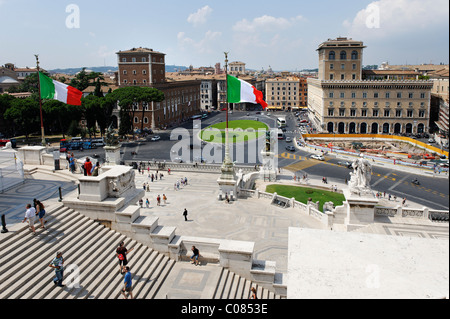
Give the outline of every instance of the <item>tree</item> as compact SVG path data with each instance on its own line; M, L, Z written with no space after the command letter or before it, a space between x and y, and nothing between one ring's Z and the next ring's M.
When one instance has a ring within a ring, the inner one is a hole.
M56 100L47 100L43 101L44 123L47 127L51 127L53 131L62 133L64 138L66 133L67 132L72 121L74 120L78 122L81 120L82 114L82 108L78 106L71 106Z
M6 111L4 115L6 120L12 121L19 130L25 134L27 141L30 134L31 133L39 131L40 116L39 109L39 103L34 99L30 97L25 99L14 99L11 104L11 105Z
M13 131L13 126L11 122L12 121L9 121L5 120L5 112L11 107L12 101L16 99L12 96L8 94L3 94L1 95L0 96L0 133L7 135L12 135Z
M121 122L119 129L119 134L123 136L132 132L134 136L134 132L132 119L134 119L136 110L134 106L140 103L146 103L149 105L153 102L159 102L163 101L165 97L163 92L157 89L148 87L140 87L134 86L132 87L127 87L118 89L114 91L108 96L118 102L120 106L120 110ZM143 115L146 110L143 109ZM141 128L143 128L143 124L142 122Z
M104 77L102 73L98 72L94 72L88 73L86 72L86 68L84 68L70 81L69 85L76 88L81 91L83 91L89 87L90 86L95 86L97 82L98 82L100 86L107 86L107 83L102 81L104 81Z

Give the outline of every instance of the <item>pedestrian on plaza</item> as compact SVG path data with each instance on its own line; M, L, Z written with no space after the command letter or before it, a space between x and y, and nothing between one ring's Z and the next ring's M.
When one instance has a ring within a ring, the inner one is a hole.
M124 266L123 269L123 273L125 273L124 280L124 286L121 292L124 297L124 299L128 299L128 296L132 296L131 297L131 299L133 299L132 288L132 276L130 272L130 268ZM127 297L126 292L128 295Z
M183 215L185 219L185 221L188 221L187 216L188 216L188 212L186 208L183 213Z
M73 155L73 152L71 158L70 156L69 164L69 168L71 172L71 173L75 173L76 169L75 163L75 159Z
M116 257L118 258L119 262L119 268L120 274L123 274L123 267L127 266L128 263L127 256L132 250L133 252L134 247L129 250L128 251L126 247L125 246L123 241L119 243L119 247L116 250Z
M402 207L406 206L406 198L407 197L403 198L402 203Z
M54 268L56 277L53 279L53 283L59 287L64 287L63 283L62 285L64 274L64 260L62 252L57 252L57 255L49 265L49 267Z
M174 190L177 191L177 184L175 182L174 186Z
M150 192L150 188L148 183L147 182L146 188L146 192Z
M169 167L168 169L168 175L172 174L171 173L171 169Z
M186 176L184 180L185 186L189 185L188 184L188 180Z
M166 205L167 199L166 195L164 193L163 196L164 205Z
M146 182L144 182L143 185L143 190L145 191L147 186Z
M24 220L21 222L23 223L26 221L28 221L30 228L34 235L36 235L36 233L34 225L36 214L36 209L29 204L26 205L26 210Z
M143 208L143 200L141 199L140 198L139 203L140 207Z
M37 208L36 213L39 219L42 228L45 229L45 225L44 217L46 212L45 211L45 206L39 201L37 201Z
M160 206L161 202L161 198L159 194L157 197L157 206Z
M154 182L154 174L152 174L151 177L151 182Z
M193 254L190 259L191 259L192 264L195 264L197 266L199 265L199 261L200 253L198 249L194 246L192 246L191 250L193 253Z
M148 198L146 200L146 207L149 208L150 204L150 202Z
M181 189L180 188L180 182L178 181L176 185L177 185L177 190Z
M388 198L390 202L391 200L391 194L388 194Z

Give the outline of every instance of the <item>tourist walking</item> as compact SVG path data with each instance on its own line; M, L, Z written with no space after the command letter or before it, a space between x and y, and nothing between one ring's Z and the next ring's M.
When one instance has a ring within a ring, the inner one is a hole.
M26 205L26 210L24 219L22 222L28 221L30 228L34 235L36 235L35 227L34 226L36 214L36 209L29 204Z
M46 212L45 211L45 206L39 201L37 201L36 212L37 215L41 224L41 226L44 230L45 228L45 224L44 217Z
M119 247L116 250L116 257L118 258L119 262L119 268L120 274L123 274L122 269L123 266L127 266L128 263L127 256L132 250L133 252L134 247L129 250L128 251L126 247L125 246L123 241L119 243Z
M186 208L183 213L183 215L185 219L185 221L188 221L187 216L188 216L188 212Z
M124 266L123 269L123 273L125 273L124 280L124 285L122 290L121 291L121 292L124 297L124 299L128 299L128 295L129 296L133 299L132 288L132 276L130 272L130 268Z
M157 206L160 206L161 202L161 198L159 194L157 197Z
M60 287L64 287L63 283L62 285L64 274L64 260L62 252L57 252L56 256L50 264L49 267L54 268L56 277L53 279L53 283L58 286Z
M163 197L164 205L168 204L167 203L167 198L165 194L163 194Z
M257 294L256 288L252 287L251 290L251 295L250 299L256 299L254 300L258 299Z
M146 200L146 207L149 208L150 206L150 202L148 198Z

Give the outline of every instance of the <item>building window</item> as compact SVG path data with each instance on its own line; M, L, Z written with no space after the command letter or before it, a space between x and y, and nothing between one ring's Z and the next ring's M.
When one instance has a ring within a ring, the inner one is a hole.
M396 110L396 117L401 118L402 116L402 110Z
M149 122L147 117L144 117L144 124L148 124L148 122Z
M329 94L329 98L334 98L334 92L330 92Z
M134 123L139 123L139 118L137 117L134 118Z
M343 92L340 93L340 98L343 99L345 99L345 93Z
M425 111L421 110L420 112L419 110L419 118L425 118Z
M426 98L426 94L425 93L421 93L420 96L421 99L425 99Z
M356 80L356 74L352 74L352 80Z
M329 54L329 60L335 60L336 55L334 51L331 51Z
M345 80L345 74L341 74L341 80Z
M330 64L330 70L334 70L334 64Z
M127 70L124 70L123 73L125 75L127 75Z
M133 70L133 75L136 75L137 73L137 71L135 70Z
M328 116L333 117L334 115L334 109L329 109L328 112Z
M374 93L374 98L377 98L375 99L379 98L379 93L377 92Z
M352 109L350 112L350 116L352 117L356 117L356 110Z
M408 110L407 112L407 116L408 118L412 118L414 115L414 111L412 110Z
M334 80L334 74L330 74L330 80Z
M363 98L366 99L367 99L367 92L363 92Z
M412 99L414 98L414 93L409 93L409 98Z
M384 113L384 117L390 117L390 110L385 110Z
M142 62L146 62L147 61L145 57L143 57L142 60Z
M346 51L341 51L340 54L340 60L347 60L347 55Z
M397 98L400 99L402 98L402 93L400 92L398 93L397 94Z
M362 110L361 113L362 118L363 117L367 117L367 110Z
M136 58L132 58L132 62L135 63L136 62Z
M341 117L345 117L345 109L340 109L339 112L339 116Z
M144 69L142 72L143 75L146 75L147 73L146 69L145 71Z
M126 58L122 58L122 62L127 62L127 59Z
M357 65L355 64L353 64L352 67L353 70L356 70L357 69Z
M388 91L385 95L386 100L387 99L390 99L390 94Z
M373 117L378 117L379 115L379 110L373 110Z
M345 64L341 64L341 70L345 70Z
M356 51L352 51L351 55L351 59L353 60L357 60L358 58L358 52Z

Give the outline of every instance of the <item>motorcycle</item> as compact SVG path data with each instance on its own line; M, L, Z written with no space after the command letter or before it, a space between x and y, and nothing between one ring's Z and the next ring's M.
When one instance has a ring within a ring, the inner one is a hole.
M414 184L418 186L420 185L420 182L416 179L415 179L411 182Z

